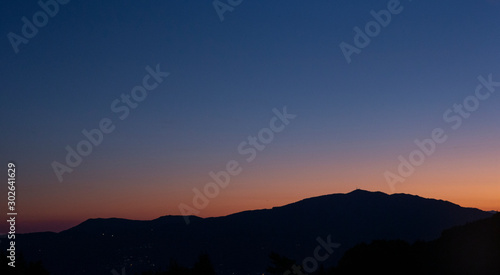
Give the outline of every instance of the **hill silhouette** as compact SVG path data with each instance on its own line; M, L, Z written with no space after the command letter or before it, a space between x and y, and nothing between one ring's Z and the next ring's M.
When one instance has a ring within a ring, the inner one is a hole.
M403 240L380 240L374 241L369 244L360 244L347 251L340 261L338 267L324 273L333 275L366 274L372 273L379 274L452 274L460 275L471 274L493 275L500 274L500 212L491 217L444 231L441 237L433 241L427 242L417 242L411 245Z
M305 199L288 205L260 210L246 211L222 217L208 218L191 217L191 223L187 226L182 216L166 216L150 221L140 221L121 219L91 219L60 233L35 233L18 235L18 248L31 261L41 260L46 268L53 274L110 274L110 270L126 267L128 274L159 268L166 268L171 258L184 266L192 266L199 254L209 254L218 275L235 273L242 274L251 274L265 271L269 262L268 255L273 252L295 259L303 259L312 254L317 244L317 238L331 236L331 240L342 245L322 264L334 266L346 250L359 243L380 239L398 239L408 242L432 240L438 238L444 229L492 216L491 213L471 208L464 208L449 202L404 194L389 195L379 192L357 190L347 194L335 194Z

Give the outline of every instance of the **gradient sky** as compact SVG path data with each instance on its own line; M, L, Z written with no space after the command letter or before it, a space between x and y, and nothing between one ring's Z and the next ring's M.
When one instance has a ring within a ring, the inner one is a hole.
M133 219L153 219L163 215L179 215L179 203L191 204L194 188L202 189L210 180L209 172L223 170L228 160L240 160L243 170L198 216L206 217L224 215L244 210L266 208L286 204L311 196L352 191L357 188L418 195L451 201L461 206L500 211L500 93L494 93L454 132L442 117L444 112L474 93L480 74L500 81L500 1L401 1L403 12L392 16L391 22L348 64L339 47L342 41L353 45L354 27L364 27L372 18L369 11L386 9L388 1L244 1L220 20L211 1L73 1L61 6L59 12L15 53L7 37L9 31L21 35L23 15L30 19L40 8L36 1L7 1L1 11L0 75L2 83L0 118L0 153L5 171L10 160L17 164L18 232L62 230L91 218L119 217ZM444 128L449 137L408 179L391 190L384 177L385 170L396 171L399 155L407 156L416 147L412 140L430 138L432 129ZM97 128L100 119L110 117L116 127L71 174L65 174L59 183L51 166L52 161L64 162L66 145L74 147L83 137L81 130ZM111 102L141 83L146 67L157 65L171 74L122 122L110 109ZM272 109L284 107L297 116L251 163L246 163L236 147L267 125L274 115ZM0 203L7 206L6 196L2 195ZM1 223L0 230L4 232L8 224Z

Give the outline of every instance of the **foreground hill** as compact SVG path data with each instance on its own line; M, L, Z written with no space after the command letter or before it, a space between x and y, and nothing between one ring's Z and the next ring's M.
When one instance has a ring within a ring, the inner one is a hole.
M46 268L53 274L109 274L112 269L120 270L126 266L127 274L164 267L173 259L186 266L192 265L200 253L209 253L218 275L231 274L234 270L238 274L262 274L269 262L269 254L273 251L294 259L303 259L312 255L319 237L326 240L329 235L332 241L342 245L323 263L327 266L336 264L345 251L358 243L381 239L399 239L410 242L437 239L445 229L492 216L493 214L476 209L464 208L449 202L402 194L389 195L379 192L357 190L347 194L334 194L311 198L287 205L270 209L247 211L222 217L210 218L191 217L191 223L187 226L182 216L166 216L150 221L139 221L120 219L92 219L60 233L35 233L18 235L17 249L24 252L28 260L41 260Z
M464 225L445 230L439 239L428 242L417 242L412 245L400 240L389 241L385 240L378 240L368 244L360 244L347 251L340 261L338 267L324 273L334 275L363 274L448 274L464 275L469 274L496 275L500 274L500 212L492 217Z

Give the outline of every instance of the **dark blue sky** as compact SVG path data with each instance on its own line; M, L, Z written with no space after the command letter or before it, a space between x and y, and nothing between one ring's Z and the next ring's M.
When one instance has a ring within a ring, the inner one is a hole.
M491 75L500 81L500 2L492 0L474 1L401 1L402 12L392 16L391 22L348 64L339 47L342 41L353 45L354 27L364 27L372 18L369 11L386 9L388 1L244 1L220 20L211 1L74 1L60 7L59 12L15 53L7 35L11 32L21 35L22 17L30 19L40 8L36 1L7 1L1 12L0 74L2 79L0 151L4 162L14 160L19 166L21 183L19 200L25 203L26 215L31 220L68 220L100 215L98 210L73 214L59 209L75 200L83 206L88 200L107 210L101 216L144 217L178 213L177 204L190 199L192 189L209 181L208 172L222 169L227 161L238 156L237 145L266 125L273 114L272 109L285 107L298 118L259 155L259 160L244 167L245 173L236 179L242 182L213 202L213 209L200 215L229 213L242 209L268 207L311 195L348 191L356 187L388 191L383 175L385 170L397 167L397 157L414 149L413 139L429 137L433 128L446 126L442 118L444 112L474 92L478 75ZM479 183L483 192L500 194L498 179L498 150L500 143L498 94L485 101L462 128L450 134L450 142L443 145L441 154L430 160L410 185L401 185L399 191L445 198L478 207L498 207L492 204L474 204L483 193L468 198L462 194ZM64 174L64 182L59 183L50 164L54 161L64 162L66 145L75 146L83 137L80 131L98 127L100 119L110 117L116 127L71 174ZM146 72L145 67L158 65L171 74L122 122L110 109L111 102L140 84ZM434 178L436 171L452 171L469 163L446 164L457 158L470 159L472 163L489 163L467 173L469 180L457 184L456 195L447 198L452 182L465 175L448 173L449 178ZM132 198L153 204L130 214L118 206ZM490 181L478 183L474 177L487 174ZM277 190L284 192L274 200L269 197ZM472 148L474 152L458 151L452 148ZM109 196L114 197L115 205L109 206Z

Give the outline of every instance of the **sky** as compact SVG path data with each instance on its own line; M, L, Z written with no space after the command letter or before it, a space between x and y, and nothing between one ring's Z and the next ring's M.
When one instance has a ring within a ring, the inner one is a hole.
M500 1L409 1L223 1L61 1L46 7L52 15L46 16L37 1L7 1L1 10L0 75L3 90L0 94L0 154L5 171L9 162L16 164L16 204L18 232L61 231L89 219L114 217L147 220L166 215L180 215L188 212L203 217L221 216L245 210L269 208L324 194L347 193L357 188L388 193L405 193L450 201L465 207L500 211L500 93L500 50ZM68 146L75 150L80 143L86 155L72 168L66 160ZM226 185L214 185L210 173L234 171ZM81 131L99 129L93 144ZM406 165L400 173L401 159L409 160L411 155L416 165ZM7 214L7 195L2 195L0 202ZM193 202L196 195L199 190L206 199ZM427 152L416 145L416 139L426 144ZM7 194L8 182L4 179L2 193ZM0 233L7 231L7 223L1 223ZM257 137L257 145L252 145L248 137ZM238 164L228 170L227 163Z

